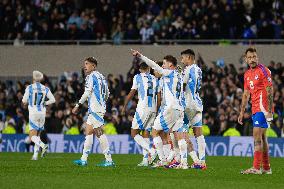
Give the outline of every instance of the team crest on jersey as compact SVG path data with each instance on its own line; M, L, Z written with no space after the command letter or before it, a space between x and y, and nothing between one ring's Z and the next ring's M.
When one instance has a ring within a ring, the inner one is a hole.
M249 80L249 77L246 79Z
M255 78L255 80L258 80L258 75L256 75Z
M268 81L271 82L272 81L271 77L268 77Z

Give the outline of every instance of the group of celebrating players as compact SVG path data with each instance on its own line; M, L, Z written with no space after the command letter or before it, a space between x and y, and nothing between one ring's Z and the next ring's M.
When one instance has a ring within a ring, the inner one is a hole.
M132 50L132 55L140 59L139 69L140 73L134 76L131 91L127 96L124 103L123 112L127 111L127 106L129 102L137 92L139 99L134 117L132 123L131 134L137 144L141 146L143 150L143 161L138 166L162 167L180 169L185 169L192 168L205 170L207 168L205 160L205 150L206 146L205 139L202 133L202 117L203 105L199 94L202 82L202 71L195 62L195 54L192 49L188 49L181 52L181 62L185 67L183 71L178 65L177 60L174 56L170 55L165 56L162 61L154 62L136 50ZM268 146L265 132L268 127L273 115L273 95L272 82L270 72L266 67L259 63L255 48L248 48L245 53L246 61L250 68L245 74L244 85L244 91L239 119L239 123L242 124L243 115L250 95L251 95L252 103L255 148L253 168L240 172L244 174L272 174L269 162ZM105 167L116 166L110 153L108 140L103 131L104 121L104 115L106 111L106 102L109 96L109 92L107 82L104 76L97 71L97 60L93 57L85 58L84 65L84 70L87 76L85 80L85 90L83 95L73 109L72 113L77 114L79 110L87 99L88 101L88 116L85 126L85 138L82 157L72 163L82 166L87 166L87 160L92 148L94 135L98 138L105 160L97 165ZM45 111L45 106L55 102L54 97L48 88L40 84L43 77L42 73L35 71L33 73L33 84L28 86L23 97L23 103L28 104L29 110L30 134L31 141L35 142L34 153L32 159L37 160L40 147L42 148L42 156L44 156L49 146L40 141L39 132L44 129ZM197 154L188 135L190 125L192 126L197 145ZM194 163L190 166L188 165L188 154ZM154 144L150 146L150 134ZM150 74L151 67L154 71L154 75ZM45 101L46 97L50 100Z

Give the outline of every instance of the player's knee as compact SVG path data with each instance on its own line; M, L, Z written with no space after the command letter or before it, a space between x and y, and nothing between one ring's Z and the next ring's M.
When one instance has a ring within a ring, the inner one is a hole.
M131 132L131 137L133 138L138 134L138 130L134 129L132 129Z
M94 129L94 132L95 136L99 138L100 136L104 134L103 131L103 129L101 127L99 128Z
M150 133L149 132L145 130L143 133L143 137L145 138L149 138L150 137Z
M196 138L202 135L202 127L194 127L193 130L194 131L194 135Z
M85 133L86 137L88 135L92 135L93 133L93 131L91 130L86 130Z
M159 131L155 129L153 129L152 132L152 136L155 137L159 136Z
M262 139L260 138L255 138L254 141L254 145L256 146L260 146L262 143Z

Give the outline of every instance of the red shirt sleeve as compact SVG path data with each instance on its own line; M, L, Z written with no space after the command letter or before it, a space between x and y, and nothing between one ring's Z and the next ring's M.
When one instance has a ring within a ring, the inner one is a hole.
M272 84L271 71L267 68L265 66L265 69L266 73L262 73L263 78L262 76L263 83L265 88L269 86L272 86Z

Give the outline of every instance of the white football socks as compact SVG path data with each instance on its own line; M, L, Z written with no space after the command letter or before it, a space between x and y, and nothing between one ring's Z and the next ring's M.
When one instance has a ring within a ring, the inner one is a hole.
M148 161L148 151L146 149L142 148L143 157L143 161L146 161L144 162ZM148 145L150 149L150 138L144 138L144 140Z
M194 163L199 163L199 160L196 152L194 150L190 152L189 153L189 154L192 159Z
M37 145L43 148L45 147L45 144L41 141L39 136L32 136L31 138L31 142L32 141Z
M144 149L148 152L150 151L149 143L151 142L147 143L149 142L145 142L147 141L140 135L138 134L136 135L135 135L134 139L137 144L138 144Z
M91 150L93 143L93 135L87 135L85 138L84 146L83 151L83 153L81 159L83 161L87 161L88 156L91 152Z
M181 163L185 164L184 163L188 164L187 163L187 154L188 156L187 151L187 144L185 140L186 139L182 139L178 141L179 150L180 150Z
M105 134L101 135L98 139L99 140L102 151L102 152L105 156L106 161L107 161L111 162L112 160L111 154L110 153L108 140Z
M199 159L201 163L205 163L205 152L206 146L205 139L203 135L200 136L196 138L197 140L198 149Z
M164 154L165 158L168 158L170 154L171 150L171 144L164 144L163 147Z
M38 157L39 150L40 146L39 147L36 143L34 146L34 152L33 157Z
M156 148L157 153L158 153L159 158L163 163L165 160L163 149L163 144L162 140L160 136L156 137L154 137L153 140L154 144Z

